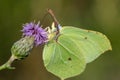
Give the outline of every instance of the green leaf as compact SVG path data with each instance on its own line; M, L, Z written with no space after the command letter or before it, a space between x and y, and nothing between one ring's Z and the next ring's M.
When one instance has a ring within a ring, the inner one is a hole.
M70 39L68 40L69 37L63 36L61 35L58 40L58 42L51 42L46 45L45 45L43 53L43 59L45 66L48 71L61 78L62 79L64 79L75 76L81 73L82 73L85 68L86 63L85 60L85 59L82 53L81 54L78 48L79 47L74 48L76 47L74 46L78 46L71 40Z
M77 45L78 48L79 46L79 50L80 50L83 55L84 53L84 55L86 59L86 63L88 63L94 60L98 57L103 53L108 50L112 50L111 45L109 40L105 35L101 33L96 31L86 30L82 29L69 26L64 26L61 31L61 35L64 35L70 37Z

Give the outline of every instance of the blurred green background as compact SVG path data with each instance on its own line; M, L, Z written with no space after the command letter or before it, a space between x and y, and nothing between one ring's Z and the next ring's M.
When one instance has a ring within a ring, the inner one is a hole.
M85 70L82 74L72 78L66 79L69 80L120 80L120 28L120 0L0 0L0 65L1 65L6 62L9 58L11 54L10 51L12 44L16 41L21 38L21 34L20 30L22 29L22 25L27 22L42 20L42 19L46 12L46 9L49 8L53 9L54 13L55 13L57 18L61 24L62 25L67 25L76 26L81 28L95 30L103 33L107 35L110 40L113 47L113 51L109 51L102 55L97 59L93 62L88 64ZM0 71L0 80L58 80L60 79L54 76L50 73L46 71L45 67L43 66L42 55L42 48L44 47L35 47L29 57L21 61L16 61L12 64L17 68L14 70L4 70ZM50 26L52 21L50 17L48 16L42 24L46 26Z

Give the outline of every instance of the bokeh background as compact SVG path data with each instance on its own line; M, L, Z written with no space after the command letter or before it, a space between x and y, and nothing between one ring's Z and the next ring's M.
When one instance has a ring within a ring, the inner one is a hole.
M20 30L22 29L22 25L27 22L43 20L43 16L45 15L46 11L47 8L51 8L54 12L61 25L69 25L79 27L81 28L95 30L103 33L107 35L110 40L112 44L113 50L109 51L102 55L97 59L93 62L88 64L85 70L82 74L72 78L66 79L69 80L120 80L120 28L120 0L0 0L0 65L1 65L6 62L9 58L11 54L10 51L12 44L16 41L21 38L21 34ZM25 59L21 61L16 61L12 64L17 68L14 70L4 70L0 71L0 80L59 80L59 78L46 71L45 67L43 65L42 57L42 52L43 46L38 46L40 47L35 47L32 51L32 53ZM51 18L48 15L48 18L47 16L42 24L45 26L50 26L52 22Z

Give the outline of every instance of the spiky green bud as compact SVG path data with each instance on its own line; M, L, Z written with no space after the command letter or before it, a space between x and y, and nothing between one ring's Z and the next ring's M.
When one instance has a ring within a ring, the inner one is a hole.
M30 54L30 52L32 49L34 45L34 37L28 36L22 38L21 39L14 43L11 49L11 51L12 55L16 57L16 59L19 59L17 60L23 59Z

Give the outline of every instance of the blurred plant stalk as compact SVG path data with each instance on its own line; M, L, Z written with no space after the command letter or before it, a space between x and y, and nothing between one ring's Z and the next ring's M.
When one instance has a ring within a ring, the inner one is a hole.
M15 56L13 54L8 61L4 64L0 66L0 71L4 69L15 69L15 67L11 67L11 63L12 64L14 60L16 60Z
M14 43L11 49L11 52L12 54L10 58L6 63L1 66L0 65L0 70L7 69L15 69L15 67L11 67L12 62L15 60L20 60L26 58L30 53L30 52L32 49L34 45L34 37L27 36L22 38L21 39Z

